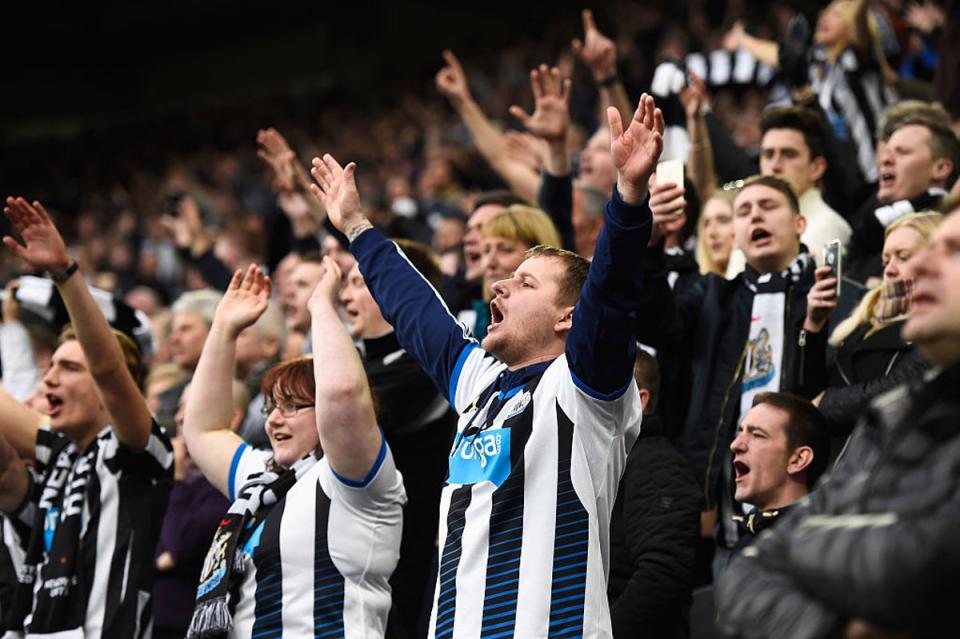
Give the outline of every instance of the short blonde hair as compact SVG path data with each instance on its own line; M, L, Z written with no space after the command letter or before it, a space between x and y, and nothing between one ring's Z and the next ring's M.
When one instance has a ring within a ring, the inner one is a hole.
M541 245L562 248L559 234L550 218L542 210L529 206L516 204L510 206L505 210L495 215L484 223L481 233L484 238L497 237L518 241L530 248Z

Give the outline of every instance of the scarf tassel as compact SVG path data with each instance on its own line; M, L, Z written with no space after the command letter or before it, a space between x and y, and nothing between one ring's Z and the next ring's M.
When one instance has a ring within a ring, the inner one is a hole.
M228 632L232 626L232 617L229 610L226 596L222 596L204 602L196 607L186 637L190 639L208 639Z

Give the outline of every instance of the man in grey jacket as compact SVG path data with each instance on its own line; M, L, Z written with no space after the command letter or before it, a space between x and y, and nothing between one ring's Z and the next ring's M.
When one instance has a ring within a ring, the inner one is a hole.
M902 332L935 366L927 375L877 398L860 422L832 477L781 522L734 559L718 586L716 602L721 627L733 636L790 638L823 637L943 637L960 635L960 620L953 611L960 592L956 574L960 567L960 398L956 391L960 386L960 201L954 201L929 247L917 257L913 312Z

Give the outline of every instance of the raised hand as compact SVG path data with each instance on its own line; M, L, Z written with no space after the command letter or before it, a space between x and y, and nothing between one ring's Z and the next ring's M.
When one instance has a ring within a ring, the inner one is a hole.
M71 263L65 244L52 219L40 202L36 201L31 204L21 197L7 197L4 212L23 241L23 245L9 235L3 238L4 244L20 258L35 268L44 269L51 273L62 273Z
M653 98L645 93L641 97L637 110L625 130L619 111L611 106L607 111L608 122L611 135L611 155L618 172L617 187L624 202L631 204L639 204L647 195L649 177L654 171L663 149L664 122L662 112L656 106Z
M508 111L520 121L531 134L550 143L565 144L569 123L569 106L571 83L570 79L562 79L558 68L548 68L545 64L530 72L531 86L535 103L534 113L531 115L518 105L511 106Z
M690 119L697 117L703 113L703 107L709 105L709 94L702 79L693 72L688 70L687 75L689 80L688 85L681 89L679 98L684 108L687 118Z
M202 217L199 207L194 199L186 195L177 206L176 215L164 215L160 221L164 228L169 232L177 246L182 249L189 249L195 257L204 253L211 245L204 229Z
M574 51L584 64L590 69L595 81L601 81L616 75L616 50L613 41L598 30L591 11L585 8L582 12L584 35L583 41L575 38L572 42L572 47Z
M737 20L730 29L724 36L722 40L722 46L726 51L733 52L743 47L746 33L744 24L741 20Z
M435 78L437 88L455 107L471 99L468 81L465 73L459 61L451 50L443 50L442 55L447 64L437 74Z
M231 338L235 338L246 328L254 324L267 309L272 288L271 280L255 264L251 264L245 272L239 268L235 273L215 313L214 322L226 329Z
M275 176L272 188L279 193L286 193L294 190L296 186L296 171L295 167L296 155L283 136L273 128L259 130L257 136L257 143L262 147L257 150L257 155L273 169Z
M355 226L367 223L360 210L360 201L355 179L356 164L351 162L344 169L332 155L326 154L321 158L313 158L311 173L317 183L310 186L312 193L319 199L326 209L331 222L350 238L350 232Z
M821 266L815 270L815 283L808 293L807 300L807 312L803 327L806 331L819 332L824 328L831 313L837 306L836 290L837 280L830 266Z
M529 133L510 130L504 132L503 136L507 154L510 159L526 166L538 174L543 167L545 154L549 153L545 142Z
M318 304L324 304L335 308L338 302L341 285L341 278L342 272L335 260L328 256L324 256L323 261L324 271L319 282L317 284L308 301L308 308L312 309Z

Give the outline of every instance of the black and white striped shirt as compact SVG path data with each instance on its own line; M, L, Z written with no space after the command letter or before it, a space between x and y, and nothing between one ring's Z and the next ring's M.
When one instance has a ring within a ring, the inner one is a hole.
M154 572L154 553L171 486L174 460L170 440L154 421L146 450L133 452L123 446L109 426L104 428L86 450L72 456L74 464L65 466L62 453L75 444L65 436L46 430L38 430L36 446L36 469L39 485L33 496L42 515L43 562L38 566L32 607L23 624L28 636L51 636L60 639L86 637L126 639L150 637L152 584ZM73 550L75 556L74 571L66 577L48 578L56 562L63 562L63 557L51 556L51 549L59 547L60 523L80 508L81 524L78 547ZM57 596L56 580L65 580L80 602L70 607L69 614L45 614L37 605L37 594L43 587L52 598ZM84 474L81 465L90 462L90 470Z

